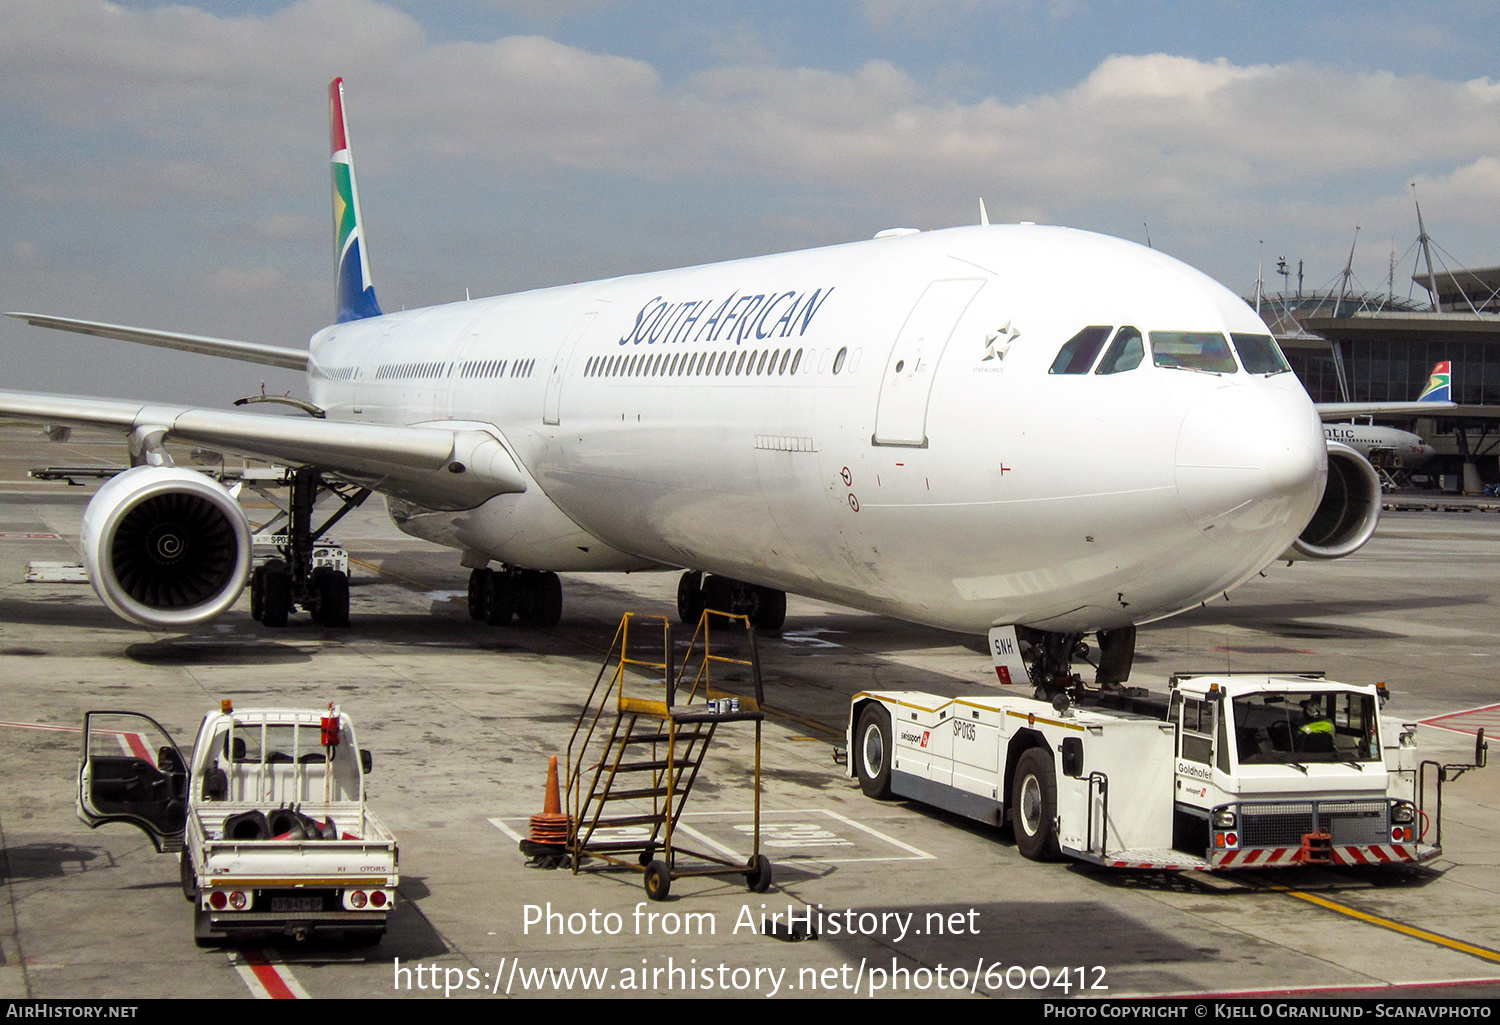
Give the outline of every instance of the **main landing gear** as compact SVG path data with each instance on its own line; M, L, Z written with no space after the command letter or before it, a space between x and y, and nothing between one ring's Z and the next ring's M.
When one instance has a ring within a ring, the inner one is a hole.
M687 625L696 625L706 608L734 615L746 615L757 630L774 633L780 631L786 619L786 593L782 591L751 584L716 575L708 575L695 571L688 571L680 578L677 594L678 611L681 622Z
M287 508L256 533L275 535L279 557L271 559L253 569L249 585L252 617L269 628L286 627L289 615L300 608L310 614L314 622L325 627L348 627L350 596L348 572L333 565L317 564L316 541L369 496L370 490L326 479L314 468L289 469L285 481L288 491ZM334 495L341 505L319 528L312 528L312 514L321 494ZM273 534L284 520L285 534ZM256 485L253 489L265 496L267 488Z
M562 595L561 584L557 574L505 567L500 569L478 568L471 571L468 588L468 607L471 618L497 626L509 625L513 617L520 622L548 628L558 625L562 612Z
M1090 650L1082 632L1057 632L1017 628L1037 699L1065 703L1080 699L1084 694L1085 688L1081 675L1072 671L1074 661L1088 662ZM1129 676L1135 651L1136 627L1131 626L1096 633L1098 656L1095 681L1100 692L1119 691Z

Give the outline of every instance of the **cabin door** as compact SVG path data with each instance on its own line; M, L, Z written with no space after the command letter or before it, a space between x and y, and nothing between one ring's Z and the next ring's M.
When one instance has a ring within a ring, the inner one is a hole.
M877 445L925 447L927 411L936 369L956 325L984 283L984 279L957 279L932 282L922 294L901 328L886 365L879 394L873 443Z

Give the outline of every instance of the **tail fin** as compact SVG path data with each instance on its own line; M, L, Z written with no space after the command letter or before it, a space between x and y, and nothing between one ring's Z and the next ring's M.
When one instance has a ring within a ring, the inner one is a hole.
M1417 401L1428 402L1451 402L1451 361L1443 361L1435 364L1425 388L1419 396Z
M332 197L336 264L336 322L340 323L382 315L371 280L367 254L364 247L363 224L343 105L343 79L337 77L329 86L330 114L330 137L332 168Z

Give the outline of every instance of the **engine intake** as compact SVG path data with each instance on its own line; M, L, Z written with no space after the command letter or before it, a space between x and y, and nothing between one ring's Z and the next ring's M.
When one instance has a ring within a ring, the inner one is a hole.
M1338 442L1328 441L1328 477L1323 497L1312 518L1287 553L1288 559L1298 555L1306 558L1331 559L1347 556L1362 547L1374 533L1380 516L1382 491L1379 477L1369 461L1351 447Z
M102 486L85 511L81 536L88 578L105 604L120 616L153 626L182 627L206 621L226 611L238 598L249 576L252 543L248 521L237 501L221 485L198 472L175 467L140 466L118 475Z

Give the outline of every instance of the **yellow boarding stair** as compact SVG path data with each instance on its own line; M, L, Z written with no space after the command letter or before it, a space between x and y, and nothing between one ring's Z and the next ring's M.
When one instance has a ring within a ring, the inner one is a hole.
M576 725L568 746L567 810L571 818L567 849L575 875L586 858L643 871L647 895L654 900L666 900L672 880L687 876L740 875L752 892L766 892L772 880L772 864L760 852L761 755L763 690L753 630L748 617L705 610L676 671L671 625L665 617L625 614ZM678 844L678 822L720 724L754 723L754 820L751 856L743 863ZM754 697L731 694L715 687L715 672L720 682L731 676L753 683ZM689 857L700 863L679 865L679 857Z

